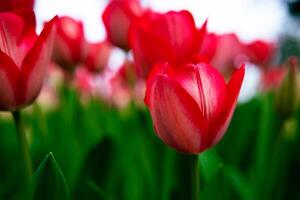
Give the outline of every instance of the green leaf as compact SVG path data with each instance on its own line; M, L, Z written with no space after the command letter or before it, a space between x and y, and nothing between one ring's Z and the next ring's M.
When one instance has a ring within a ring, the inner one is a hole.
M221 160L214 149L210 149L200 154L199 158L200 170L202 170L202 173L205 181L209 181L222 169L223 165L222 161Z
M69 194L68 188L64 176L57 163L52 153L50 152L45 158L38 168L33 177L31 185L31 196L33 200L41 200L39 199L48 200L46 199L53 200L63 200L70 199Z

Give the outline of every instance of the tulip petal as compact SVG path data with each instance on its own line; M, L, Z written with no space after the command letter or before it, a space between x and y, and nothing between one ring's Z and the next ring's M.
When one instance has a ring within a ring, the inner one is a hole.
M23 58L24 58L24 54L22 53L20 48L18 48L18 41L21 36L23 29L24 25L23 21L21 17L15 14L11 13L1 13L0 16L0 49L10 57L11 57L18 67L21 63Z
M158 74L150 86L146 89L149 97L148 102L157 135L167 144L181 152L190 153L199 153L202 149L202 136L207 132L207 124L206 120L199 116L200 111L198 105L190 95L175 81L165 75Z
M204 63L195 65L191 64L186 66L182 68L177 72L176 79L179 83L193 98L198 105L202 115L208 121L214 120L214 119L223 109L225 105L226 92L226 86L225 81L221 74L214 68Z
M213 126L210 127L214 130L210 131L216 134L212 135L210 139L211 143L210 147L211 146L219 142L220 140L224 135L226 130L227 130L228 126L233 114L234 109L236 105L241 86L242 86L243 81L245 72L245 67L243 64L233 75L230 81L227 85L226 104L226 108L215 121L213 125Z
M0 49L0 110L11 110L15 109L17 103L16 100L16 96L15 92L17 91L17 85L19 74L19 69L11 58L2 51Z
M200 51L198 50L202 48L201 47L203 44L205 38L207 34L207 26L208 20L206 20L203 24L202 26L197 33L197 37L195 38L198 39L194 42L196 43L195 46L195 51Z
M55 17L46 24L43 30L40 35L37 39L34 45L30 50L24 59L22 65L22 82L21 80L22 85L20 87L25 88L21 91L23 92L22 97L25 104L31 103L37 96L41 90L42 86L46 73L47 66L50 60L51 56L54 30L53 26L55 21L56 21L57 17Z

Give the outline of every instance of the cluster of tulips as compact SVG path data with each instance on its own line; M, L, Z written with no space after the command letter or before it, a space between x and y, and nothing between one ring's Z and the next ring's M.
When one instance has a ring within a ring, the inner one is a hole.
M42 107L41 112L47 112L48 104L60 103L61 93L71 95L70 91L75 90L79 94L82 107L86 102L93 101L121 111L133 105L142 110L147 107L152 120L154 133L164 144L180 153L187 158L189 167L185 176L191 176L187 198L199 199L199 154L213 147L221 141L231 122L248 65L255 65L261 73L258 91L265 94L271 91L275 96L275 109L284 120L291 119L297 108L297 77L298 57L290 57L283 64L275 66L274 61L278 53L278 43L261 40L242 42L235 33L219 34L208 31L209 20L203 19L202 27L197 27L191 13L185 10L160 13L145 7L137 0L110 0L101 16L106 32L106 40L97 42L90 42L85 38L83 23L68 16L55 16L50 21L45 23L41 33L37 35L33 0L9 0L0 2L0 111L12 112L20 147L21 170L24 177L24 187L21 193L22 199L30 198L37 199L66 199L70 196L64 176L51 153L47 156L42 164L33 164L29 149L28 132L20 111L24 110L26 116L34 106ZM115 49L122 50L126 56L116 72L109 67L110 60L114 58L113 53ZM111 199L102 190L98 188L100 195L99 199ZM64 105L54 105L54 109L64 109ZM0 134L5 131L0 127ZM249 120L249 124L257 122ZM57 181L61 184L55 185Z

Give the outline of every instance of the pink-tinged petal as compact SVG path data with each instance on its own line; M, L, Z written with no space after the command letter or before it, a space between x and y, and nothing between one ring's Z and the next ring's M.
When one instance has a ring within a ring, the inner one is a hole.
M22 65L22 78L20 87L22 88L20 95L20 101L25 105L31 103L38 95L42 87L43 83L46 73L47 67L51 57L54 35L55 27L54 27L57 17L55 17L46 24L43 30L32 48L28 53L24 59Z
M11 13L0 13L0 49L5 53L11 58L12 58L18 67L21 63L23 58L24 58L24 54L18 46L18 41L22 34L23 29L24 25L23 21L21 17L15 14Z
M200 115L208 121L214 120L217 115L222 111L225 105L226 93L226 84L224 79L222 76L215 68L204 63L195 65L191 64L183 67L179 70L175 76L175 78L178 82L193 98L197 103L200 110L199 116Z
M243 64L233 75L231 79L227 85L226 103L225 108L226 108L215 121L209 126L212 128L211 132L216 134L215 135L211 135L210 141L210 145L208 147L213 145L219 142L222 137L224 136L225 132L227 129L232 117L237 101L240 90L241 87L243 82L245 71L245 67Z
M19 69L14 62L10 57L0 50L0 110L4 111L9 110L13 110L15 109L17 105L16 98L17 87L19 74Z
M202 137L207 133L207 122L199 115L200 111L198 105L190 95L175 81L165 75L159 74L147 88L149 97L149 108L157 135L167 144L179 151L187 153L199 153L202 149Z

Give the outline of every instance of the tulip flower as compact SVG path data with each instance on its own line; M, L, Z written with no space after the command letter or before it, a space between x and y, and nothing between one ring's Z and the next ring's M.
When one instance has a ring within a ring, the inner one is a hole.
M266 91L275 90L279 88L286 75L288 69L282 66L278 66L280 67L270 67L262 71L262 74L260 78L260 87L259 89L264 92Z
M212 50L205 50L207 51L205 52L209 52L210 60L212 65L217 67L219 71L226 75L229 74L243 63L247 62L249 59L247 52L246 46L242 43L236 34L232 33L231 33L219 35L214 34L210 34L206 37L204 41L203 48L207 49L212 48Z
M50 61L53 38L53 25L56 17L46 24L43 30L39 36L33 35L29 36L25 30L29 30L23 18L18 15L11 13L0 13L0 21L1 25L0 30L1 34L0 41L0 111L12 111L17 110L32 103L36 98L41 90L46 72L46 67Z
M33 10L35 0L3 0L1 1L0 2L0 12L6 12L13 11L17 9L26 9Z
M265 66L268 64L269 64L273 57L275 52L275 45L269 42L268 42L261 40L257 40L248 44L247 46L249 53L250 61L261 66Z
M165 143L178 151L186 153L195 154L199 153L211 147L220 141L224 134L232 117L243 80L244 74L244 66L240 67L233 75L228 84L226 84L224 79L220 73L213 67L205 63L200 63L196 64L187 64L179 68L175 68L167 64L157 64L148 79L145 101L151 114L156 134Z
M85 60L85 64L87 68L90 72L98 72L104 69L108 63L111 51L111 47L109 43L104 41L104 42L93 43L89 43L88 45L87 56Z
M66 16L60 17L57 21L57 32L55 37L53 57L55 62L65 69L72 71L77 64L81 62L85 59L87 49L86 42L84 34L84 30L82 22L78 21Z
M107 6L102 16L102 18L107 34L108 39L113 45L117 46L126 50L129 49L128 38L128 36L129 28L133 21L137 19L142 13L143 12L138 0L111 0L109 4Z
M176 12L172 11L164 14L159 13L155 13L148 11L138 20L131 26L129 37L130 42L137 67L137 71L138 75L144 78L147 77L151 69L154 64L168 62L174 65L181 65L189 60L200 51L202 41L206 32L206 22L199 31L196 26L192 15L187 11Z

